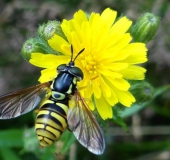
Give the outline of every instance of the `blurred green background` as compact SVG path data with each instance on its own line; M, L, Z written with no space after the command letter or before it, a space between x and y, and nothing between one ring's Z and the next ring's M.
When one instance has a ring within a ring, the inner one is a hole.
M150 102L140 105L133 106L132 109L124 113L123 118L128 127L128 133L122 127L111 121L107 121L107 126L105 130L106 140L106 152L101 156L97 156L90 153L76 141L72 135L70 139L70 133L66 132L60 140L54 145L46 149L40 149L34 130L34 123L35 113L31 112L21 117L9 120L0 120L0 160L56 160L113 160L170 160L170 85L170 35L170 4L169 0L92 0L94 1L86 0L39 0L1 0L0 3L0 95L16 89L23 88L37 84L37 80L40 75L40 69L31 65L21 57L20 53L22 45L28 38L35 37L38 26L44 22L55 19L60 20L64 18L68 19L72 17L73 13L79 9L82 9L88 12L101 12L108 7L118 11L118 15L124 14L135 22L144 12L150 12L160 17L161 21L159 29L153 40L147 44L149 50L148 55L149 61L144 65L147 69L146 80L152 84L155 89L154 99ZM63 140L68 143L63 147ZM76 142L70 146L73 141Z

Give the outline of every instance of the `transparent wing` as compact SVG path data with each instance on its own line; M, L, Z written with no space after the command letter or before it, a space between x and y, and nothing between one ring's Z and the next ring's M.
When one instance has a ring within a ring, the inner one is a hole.
M78 141L91 152L95 154L99 155L103 153L105 149L105 141L104 137L103 132L94 116L88 107L85 101L81 96L79 92L77 92L74 96L75 103L75 107L71 108L69 108L67 120L68 120L69 130L70 128L73 132Z
M41 100L40 95L45 94L46 89L50 86L50 82L48 82L46 83L40 84L35 86L24 89L19 90L12 92L9 93L2 96L0 96L0 119L9 119L17 117L28 112L32 110L39 104Z

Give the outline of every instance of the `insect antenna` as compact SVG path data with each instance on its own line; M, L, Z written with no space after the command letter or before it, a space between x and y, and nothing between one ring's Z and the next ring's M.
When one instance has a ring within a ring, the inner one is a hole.
M71 59L70 64L73 65L75 60L76 60L76 58L86 49L84 48L78 53L74 59L73 61L73 46L71 44Z
M71 61L72 63L73 55L73 46L71 44Z
M84 47L76 56L73 61L74 62L79 55L86 49Z

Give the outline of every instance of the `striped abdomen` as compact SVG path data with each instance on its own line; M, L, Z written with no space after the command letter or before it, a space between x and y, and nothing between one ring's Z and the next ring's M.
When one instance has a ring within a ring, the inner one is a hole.
M54 143L54 141L58 140L63 132L67 127L67 120L68 104L68 100L64 99L66 100L57 101L51 100L49 99L44 102L40 108L38 113L37 116L35 127L39 142L42 147L46 147L49 146Z

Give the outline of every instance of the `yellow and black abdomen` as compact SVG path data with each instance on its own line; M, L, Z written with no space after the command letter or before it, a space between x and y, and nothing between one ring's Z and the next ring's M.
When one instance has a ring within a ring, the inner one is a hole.
M71 74L67 72L66 72L58 74L58 75L54 80L51 85L51 92L48 99L46 99L42 105L40 107L39 111L37 115L36 125L35 126L40 145L43 147L49 146L59 139L61 135L67 127L67 120L68 106L68 102L70 98L70 96L74 94L76 90L76 85L77 79Z
M42 147L46 147L49 146L55 142L53 141L55 141L59 139L61 135L67 127L67 120L68 104L68 100L66 99L60 101L56 101L49 99L50 100L45 100L45 101L40 108L38 113L37 116L35 127L39 142Z

